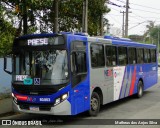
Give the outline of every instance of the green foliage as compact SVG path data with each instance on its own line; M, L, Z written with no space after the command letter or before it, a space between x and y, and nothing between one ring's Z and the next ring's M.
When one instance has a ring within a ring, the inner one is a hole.
M27 12L29 33L32 33L38 30L41 32L49 32L53 30L54 20L54 1L56 0L24 0L20 2L20 0L14 0L16 1L8 0L2 0L3 3L10 6L11 10L15 10L9 12L8 15L12 13L12 15L17 15L19 19L20 20L21 20L24 13L24 8L26 7L27 8ZM82 25L83 0L59 0L59 31L70 31L74 29L74 30L81 31ZM107 7L105 3L108 0L88 0L88 31L90 35L96 35L100 32L101 16L106 13L110 11ZM104 18L104 24L107 24L108 20ZM4 6L6 10L6 6ZM17 11L16 7L18 7ZM39 22L39 24L36 23Z
M160 27L159 26L155 26L155 27L151 29L150 34L151 37L154 38L155 41L158 41L158 35L160 32L157 31L160 31Z
M9 22L5 21L1 21L0 24L0 56L2 56L10 52L11 52L11 48L14 37L14 34L16 29L14 28L13 27Z
M8 10L5 10L5 8L1 6L0 7L0 57L1 57L6 54L10 52L11 52L11 48L12 44L15 34L15 30L16 30L13 26L11 22L13 21L12 16L13 14L8 12ZM7 21L6 16L9 19L11 19Z
M144 36L138 35L129 35L129 38L134 41L144 43Z
M158 33L156 32L159 32L155 29L157 29L157 26L155 26L153 21L150 21L148 25L146 25L147 30L144 34L144 38L146 43L152 43L157 44L158 38Z
M53 31L54 21L54 1L56 0L20 0L1 0L0 3L0 19L3 19L0 22L0 56L7 53L12 50L11 49L11 45L15 36L19 36L23 34L23 28L22 21L24 14L25 13L27 17L28 29L27 33L29 34L37 32L51 32ZM77 31L81 31L82 25L83 2L85 0L59 0L59 20L58 18L59 26L59 31L71 31L75 30ZM106 13L110 11L107 7L105 3L108 0L88 0L88 31L89 35L97 35L100 33L101 23L101 16ZM103 23L105 26L108 22L108 20L104 18Z

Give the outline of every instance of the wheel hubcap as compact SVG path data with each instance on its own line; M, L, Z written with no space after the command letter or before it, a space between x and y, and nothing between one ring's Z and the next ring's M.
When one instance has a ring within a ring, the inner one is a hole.
M98 109L98 100L96 98L92 98L91 103L91 107L94 111Z
M141 97L142 93L142 87L140 85L139 90L139 94Z

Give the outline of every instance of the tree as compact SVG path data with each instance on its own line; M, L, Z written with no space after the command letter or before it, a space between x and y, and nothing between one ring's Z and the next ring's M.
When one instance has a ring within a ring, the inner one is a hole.
M0 23L0 55L1 57L6 54L10 52L11 52L11 48L14 37L14 34L16 29L14 28L13 27L10 23L4 20L1 20Z
M4 9L1 5L0 8L0 57L1 57L5 54L9 53L11 50L12 43L14 38L15 29L12 25L12 23L11 25L12 20L8 21L6 19L6 15L7 11L5 11L5 7ZM12 14L11 14L9 15L7 16L11 18L12 18Z
M4 37L0 39L1 41L0 43L1 49L7 48L9 48L4 51L0 53L1 55L5 53L6 51L10 51L10 46L5 47L5 45L10 45L14 38L22 35L28 33L26 34L37 33L42 33L53 32L54 22L54 0L13 0L1 0L0 3L1 4L0 9L0 19L2 19L0 29L1 34ZM59 0L59 20L58 18L59 26L59 31L81 31L82 23L83 1L85 0L66 0L65 2L61 0ZM88 11L88 31L89 35L98 35L101 33L102 23L107 25L108 20L103 18L103 14L107 13L110 11L107 7L106 2L108 0L88 0L89 4Z
M156 23L152 21L149 21L149 24L147 25L146 26L147 29L145 33L144 34L144 41L147 43L153 43L153 39L151 35L151 33L155 26L154 24Z

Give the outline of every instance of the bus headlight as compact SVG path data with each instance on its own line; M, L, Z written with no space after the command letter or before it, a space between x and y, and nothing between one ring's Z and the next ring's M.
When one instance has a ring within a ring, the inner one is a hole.
M63 100L67 99L68 95L69 94L65 94L63 95L62 96L62 100Z
M56 105L60 103L60 98L58 98L55 100L55 104L53 105Z
M68 98L68 93L66 93L60 96L61 97L56 98L54 105L54 106L57 105L62 102Z

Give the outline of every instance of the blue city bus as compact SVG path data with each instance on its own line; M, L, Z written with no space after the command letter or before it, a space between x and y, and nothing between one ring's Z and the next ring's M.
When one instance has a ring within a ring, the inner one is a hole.
M156 46L151 44L144 44L135 42L129 39L118 38L109 36L106 36L102 38L94 37L90 37L83 34L62 33L60 34L40 34L26 35L15 39L13 43L12 58L12 72L7 70L7 58L4 59L4 70L8 73L12 74L12 87L13 107L14 111L26 113L58 115L75 115L87 111L92 116L96 116L100 110L100 106L135 94L139 98L143 96L143 91L156 84L158 80L158 73L157 71L158 67L156 50Z

